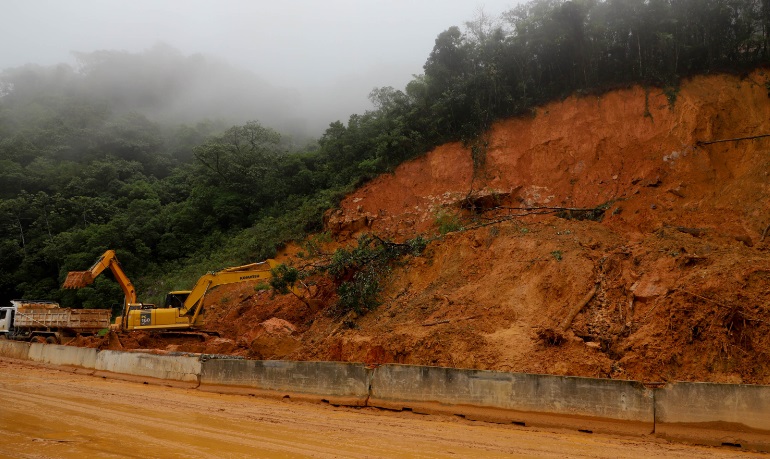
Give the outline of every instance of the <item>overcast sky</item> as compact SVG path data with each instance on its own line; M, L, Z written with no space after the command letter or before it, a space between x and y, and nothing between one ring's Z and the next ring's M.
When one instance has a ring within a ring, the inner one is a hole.
M0 23L0 69L31 63L49 65L63 62L74 63L70 51L88 52L101 49L139 52L161 41L187 54L201 53L219 57L234 65L249 69L274 85L306 91L347 92L345 99L368 109L367 94L373 87L392 86L401 90L414 74L419 74L438 34L452 25L460 25L476 16L479 9L494 16L512 8L519 0L136 0L2 0ZM352 109L351 102L347 103L343 111Z

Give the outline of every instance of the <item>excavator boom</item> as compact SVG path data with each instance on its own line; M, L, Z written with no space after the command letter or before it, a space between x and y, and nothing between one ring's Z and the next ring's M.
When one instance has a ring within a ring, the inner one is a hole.
M217 272L212 272L203 276L198 280L184 303L185 313L193 315L191 322L195 323L203 310L203 301L206 294L210 289L219 285L249 281L266 280L272 278L272 269L279 265L274 259L269 259L263 262L223 269Z
M118 261L114 250L108 250L86 271L73 271L69 272L62 286L63 288L72 289L83 288L93 283L96 277L100 275L105 269L110 269L124 293L126 304L135 303L137 300L135 288L122 269Z

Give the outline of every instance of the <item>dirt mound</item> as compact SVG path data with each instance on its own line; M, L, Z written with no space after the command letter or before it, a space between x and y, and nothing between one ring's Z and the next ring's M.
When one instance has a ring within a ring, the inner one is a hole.
M313 302L290 295L277 296L245 284L217 288L207 300L207 325L233 344L228 352L251 357L406 363L659 381L676 379L770 384L770 309L766 300L770 282L767 233L770 222L770 138L707 144L698 142L770 134L769 76L759 71L742 78L731 76L698 77L681 85L674 104L659 90L635 87L601 96L574 97L539 108L532 116L497 123L477 150L475 166L469 148L449 143L374 180L344 199L339 209L326 215L326 225L333 239L323 250L354 243L356 236L367 231L399 241L421 234L446 234L430 243L423 256L409 258L392 272L378 308L363 316L350 315L340 318L327 312L335 300L333 284L326 278L313 287ZM294 257L295 247L283 256L297 265L309 262ZM560 340L543 339L543 330L558 331ZM587 304L575 310L593 289Z

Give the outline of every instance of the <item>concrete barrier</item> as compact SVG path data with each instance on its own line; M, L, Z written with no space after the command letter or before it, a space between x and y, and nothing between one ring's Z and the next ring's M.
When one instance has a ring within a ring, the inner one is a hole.
M650 434L654 429L654 407L653 392L638 382L473 370L399 365L383 365L374 370L369 405L391 409L407 409L418 412L455 414L466 418L531 425L571 428L583 431L597 431L619 433Z
M296 398L355 406L365 406L369 393L370 371L360 364L333 362L271 361L237 360L227 359L213 359L203 362L200 389L210 391L244 393L248 394Z
M770 452L770 386L761 386L703 383L675 383L651 391L638 382L601 379L401 365L383 365L372 371L361 364L330 362L264 361L219 358L207 360L188 355L159 355L0 340L0 357L29 360L40 363L93 370L94 375L144 382L198 388L208 391L294 398L356 406L369 406L426 413L441 413L488 421L626 434L655 434L671 440L718 446L725 446Z
M656 433L668 439L718 446L739 446L747 449L770 451L770 386L762 386L704 383L674 383L657 390L655 395Z
M31 343L14 341L5 339L0 339L0 356L10 358L27 360Z
M160 355L103 350L98 352L95 365L95 376L113 377L129 380L187 387L197 387L201 370L201 363L199 357L180 355Z
M31 343L29 350L28 359L37 362L57 365L78 367L91 370L95 368L98 350L97 349L57 345L51 345L39 343Z

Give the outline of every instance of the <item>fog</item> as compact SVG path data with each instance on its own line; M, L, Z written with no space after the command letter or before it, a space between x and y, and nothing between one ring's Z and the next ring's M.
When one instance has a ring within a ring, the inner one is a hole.
M0 55L0 69L16 68L30 63L46 66L64 63L82 71L82 63L76 56L93 56L98 50L123 51L125 55L158 55L158 48L179 58L170 62L195 62L185 91L175 87L176 100L164 100L164 107L155 107L147 116L176 117L185 122L200 116L226 118L233 123L253 119L280 130L317 136L331 122L371 108L367 96L374 87L391 86L401 89L416 74L420 74L438 34L453 25L459 26L477 16L480 11L495 16L514 7L517 0L330 0L265 1L261 0L178 1L166 0L5 0L3 7L3 26L0 30L3 51Z

